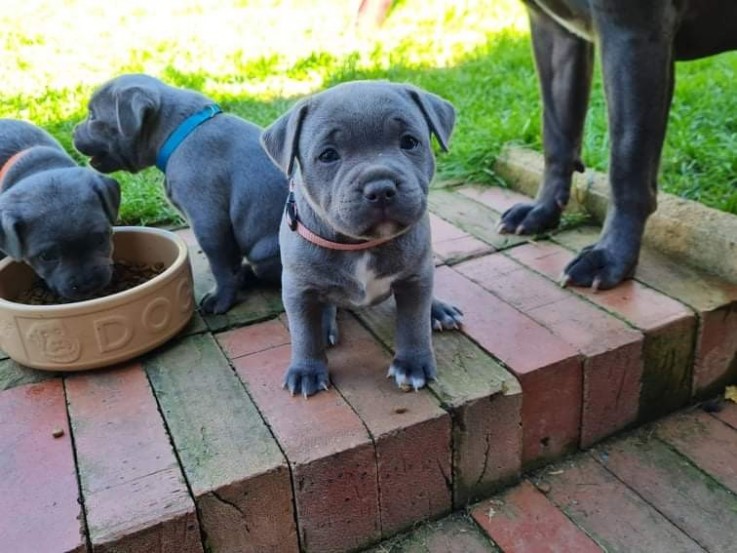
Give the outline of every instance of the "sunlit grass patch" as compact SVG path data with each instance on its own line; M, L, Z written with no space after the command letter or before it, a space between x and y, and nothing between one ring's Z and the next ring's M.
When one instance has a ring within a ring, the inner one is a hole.
M199 89L221 103L226 110L262 125L268 125L300 96L343 81L364 78L382 78L416 84L452 100L459 114L449 153L438 156L438 178L497 182L491 167L503 143L511 141L540 149L540 105L523 4L518 0L422 0L397 0L382 28L369 30L355 27L358 1L320 0L136 0L104 4L96 0L26 0L0 12L0 40L4 53L0 60L4 81L0 93L0 116L27 119L49 129L71 150L71 129L84 115L87 99L97 85L123 72L147 72L177 86ZM730 54L692 64L681 64L663 163L663 188L737 213L737 132L737 55ZM120 219L128 223L173 222L178 217L163 198L161 174L152 168L137 175L115 174L125 189ZM605 171L608 160L605 104L599 84L594 87L584 141L584 162Z

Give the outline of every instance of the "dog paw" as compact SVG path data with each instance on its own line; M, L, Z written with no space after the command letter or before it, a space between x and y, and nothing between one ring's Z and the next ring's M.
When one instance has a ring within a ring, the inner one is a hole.
M327 390L329 387L329 376L326 364L322 361L307 360L294 363L287 369L284 379L283 387L287 389L292 395L301 394L306 398L322 390Z
M395 357L388 370L387 378L393 377L398 387L404 391L418 390L422 388L430 381L435 380L436 376L436 367L435 360L432 353L424 355L414 356L411 360Z
M339 329L337 321L337 308L333 305L329 305L324 308L322 319L323 329L325 333L326 343L328 347L332 347L338 344L339 340Z
M431 309L431 321L433 330L459 330L462 323L463 315L461 310L452 305L434 298Z
M583 287L590 287L595 290L612 288L624 280L633 276L637 262L637 250L623 252L596 245L586 246L566 267L562 279L562 286L570 284Z
M541 233L548 230L555 229L559 224L562 209L556 204L551 205L537 202L530 203L520 203L510 208L502 215L501 220L497 227L497 232L504 234L532 235Z
M203 314L221 314L227 312L235 302L235 294L225 294L214 291L210 291L203 296L199 305Z

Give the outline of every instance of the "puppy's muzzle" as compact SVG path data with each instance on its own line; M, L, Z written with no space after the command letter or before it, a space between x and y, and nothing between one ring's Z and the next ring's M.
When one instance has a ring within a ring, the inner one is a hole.
M363 197L366 203L371 206L376 208L383 209L389 207L395 202L397 194L397 187L394 182L387 180L369 182L363 189Z

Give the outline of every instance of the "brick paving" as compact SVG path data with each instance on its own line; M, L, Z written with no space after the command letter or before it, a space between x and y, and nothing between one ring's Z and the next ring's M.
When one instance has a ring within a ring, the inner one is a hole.
M418 393L401 393L385 375L393 346L393 304L341 315L341 343L328 354L333 387L307 400L281 390L282 375L289 358L289 337L278 289L254 288L225 316L196 316L181 335L156 351L124 366L62 377L0 360L0 550L18 552L185 552L394 551L421 552L734 551L737 510L737 406L729 404L718 413L686 408L737 380L737 286L644 249L636 278L606 293L557 287L555 280L575 249L594 240L596 229L584 226L536 241L495 233L500 214L521 196L501 189L467 187L434 191L430 198L437 295L460 306L466 315L463 331L434 334L439 379ZM213 284L204 258L189 230L179 231L190 246L198 299Z

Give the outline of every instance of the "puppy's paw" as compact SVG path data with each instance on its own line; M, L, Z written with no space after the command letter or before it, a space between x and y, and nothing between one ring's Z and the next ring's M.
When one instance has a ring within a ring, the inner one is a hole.
M543 203L534 202L532 203L521 203L513 206L504 213L496 230L502 234L533 235L557 228L559 224L562 208L556 204L551 205Z
M395 357L387 372L387 378L393 377L398 387L403 391L418 390L422 388L430 381L435 380L436 376L436 367L435 360L431 352L429 354L413 356L411 360Z
M433 330L449 330L453 329L458 330L462 324L463 319L463 315L462 311L453 305L449 304L434 298L431 309L431 322Z
M212 290L203 296L200 302L200 309L203 314L221 314L227 312L235 302L235 294L223 293L217 290Z
M298 394L302 394L305 398L312 395L321 390L327 390L329 386L329 376L326 364L322 361L309 360L293 363L288 369L285 375L283 386L293 395Z

